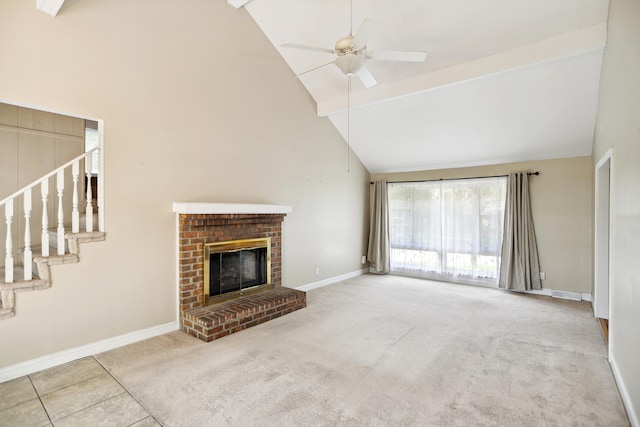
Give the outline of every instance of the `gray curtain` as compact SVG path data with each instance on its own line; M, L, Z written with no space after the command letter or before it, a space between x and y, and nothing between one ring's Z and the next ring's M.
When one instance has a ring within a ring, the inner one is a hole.
M499 286L504 289L527 290L541 290L540 270L536 240L529 195L528 174L524 173L509 173L505 208L503 240L501 254L501 262L499 282Z
M389 241L389 230L387 198L387 185L386 181L378 181L371 184L370 205L370 224L369 239L367 255L367 261L371 264L369 269L371 273L384 274L390 272Z

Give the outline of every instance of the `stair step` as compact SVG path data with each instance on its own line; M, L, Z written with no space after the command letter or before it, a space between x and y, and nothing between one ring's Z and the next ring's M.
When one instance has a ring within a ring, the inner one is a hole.
M24 282L24 267L20 266L15 266L13 270L13 276L14 280L13 283ZM34 266L32 272L32 281L40 281L41 279L38 274L37 267L34 262ZM5 281L5 268L0 268L0 284L7 285Z
M41 246L32 246L32 277L35 279L39 279L40 277L38 266L36 262L35 263L35 258L41 256L42 252L41 250ZM23 270L24 264L24 248L18 250L18 257L21 263L22 267L18 266L14 267L14 278L21 277L22 279L23 275L19 276L15 275L18 268ZM56 254L57 249L50 247L50 254Z
M86 229L86 221L87 215L83 213L80 213L79 218L79 230L81 231L85 231ZM99 217L97 212L94 212L92 216L93 218L93 226L94 230L98 228ZM56 231L58 226L50 223L50 225L54 225L48 229L50 230L48 231ZM71 228L69 224L65 224L65 229L69 231L71 230Z
M57 235L57 226L48 229L50 247L55 249L57 251L58 246ZM79 217L79 232L84 233L86 229L86 214L81 213ZM93 229L97 231L99 218L97 212L94 212L92 216L93 218ZM64 231L65 234L73 232L71 226L65 226ZM69 252L69 248L68 244L65 238L65 252Z
M4 308L0 307L0 320L7 319L13 317L14 317L15 313L13 308Z
M8 319L15 316L15 293L20 292L50 288L50 281L35 277L31 280L24 280L24 269L21 267L14 267L14 281L11 283L5 283L5 268L0 268L0 320ZM8 298L5 302L4 298Z
M57 253L58 243L57 235L58 237L57 229L50 229L48 230L49 238L49 247L54 250L50 252L52 253ZM68 247L68 243L65 238L65 242L64 246L65 252L68 252L69 248ZM64 234L69 233L71 232L71 228L65 228Z
M65 251L63 255L65 256L78 253L69 249L74 249L69 247L69 238L73 241L72 243L83 243L101 241L105 241L105 233L97 231L87 232L82 231L78 233L72 233L70 229L65 229ZM57 245L57 233L50 239L49 252L49 257L59 257ZM33 260L37 257L42 257L42 250L40 245L36 245L31 247ZM18 251L18 258L20 261L20 265L24 265L24 248L20 248ZM34 266L34 272L36 271Z

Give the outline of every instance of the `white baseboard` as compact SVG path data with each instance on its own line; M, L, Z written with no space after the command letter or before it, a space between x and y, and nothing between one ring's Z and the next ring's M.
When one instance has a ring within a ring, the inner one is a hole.
M561 291L545 288L540 290L522 290L508 289L511 291L519 292L537 295L547 296L578 301L592 301L592 293L581 293L565 291Z
M310 291L310 290L322 287L341 281L345 280L365 274L370 270L366 267L365 269L359 270L330 278L320 281L307 284L296 288L296 289L304 291Z
M624 405L632 427L640 427L640 421L633 405L633 401L629 395L628 390L620 372L614 357L610 351L609 353L609 362L612 369L613 375L615 380Z
M174 331L179 329L179 323L176 321L142 330L136 331L85 345L34 359L13 365L0 369L0 383L69 362L143 340Z
M526 290L508 289L504 289L506 290L514 292L526 293L529 294L547 296L552 296L552 292L554 292L550 289L532 290Z

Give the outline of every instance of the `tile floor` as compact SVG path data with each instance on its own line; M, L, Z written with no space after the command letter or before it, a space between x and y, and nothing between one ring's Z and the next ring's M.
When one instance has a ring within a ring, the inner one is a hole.
M0 427L9 426L13 427L76 426L150 427L161 425L92 357L88 357L0 384Z

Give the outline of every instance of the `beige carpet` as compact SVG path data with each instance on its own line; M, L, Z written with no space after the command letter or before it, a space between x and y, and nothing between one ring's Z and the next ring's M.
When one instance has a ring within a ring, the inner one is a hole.
M239 425L256 426L401 426L629 426L606 356L606 344L588 303L578 302L392 276L367 275L308 292L308 308L208 344L176 332L104 353L96 357L161 424L174 427Z

